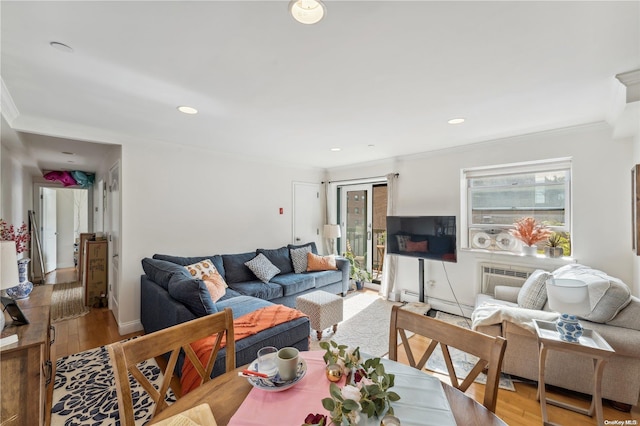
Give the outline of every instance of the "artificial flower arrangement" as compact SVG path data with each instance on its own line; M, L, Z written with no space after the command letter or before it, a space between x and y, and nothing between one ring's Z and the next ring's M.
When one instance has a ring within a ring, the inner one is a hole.
M544 225L539 223L532 217L524 217L514 223L515 228L510 230L510 233L515 237L523 242L526 246L533 246L540 242L548 239L552 232L551 230Z
M358 424L361 416L382 418L386 414L393 414L391 403L399 400L401 396L390 390L394 385L395 375L386 373L380 358L367 359L363 362L359 352L359 348L352 349L344 345L339 345L333 341L319 343L325 351L324 359L328 366L337 365L341 367L346 375L350 377L342 389L335 383L330 383L330 397L322 400L323 407L329 411L332 424L336 426L350 426ZM327 417L320 414L309 414L305 419L304 426L317 425L322 426L329 425Z
M15 241L16 245L16 251L18 254L23 252L27 250L27 244L30 240L30 236L26 224L23 222L21 226L17 228L14 227L14 225L10 225L4 220L0 219L0 240L5 241Z

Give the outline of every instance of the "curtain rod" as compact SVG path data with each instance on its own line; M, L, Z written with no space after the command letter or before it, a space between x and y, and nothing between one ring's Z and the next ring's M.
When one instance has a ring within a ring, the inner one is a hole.
M372 180L376 179L385 180L387 176L376 176L374 177L358 178L352 179L348 179L332 181L323 181L321 182L322 184L329 183L352 182L353 181ZM395 177L399 177L399 173L395 173L394 175Z

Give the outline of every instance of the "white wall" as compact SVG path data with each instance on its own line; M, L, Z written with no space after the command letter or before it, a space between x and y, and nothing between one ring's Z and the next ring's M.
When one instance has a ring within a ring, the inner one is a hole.
M611 130L605 123L529 135L396 159L393 161L329 170L330 181L380 175L390 172L399 172L398 187L397 215L456 215L460 219L460 170L464 168L563 157L573 157L573 256L581 263L602 270L621 279L631 286L633 282L633 258L630 248L631 216L629 172L632 164L632 140L614 141L611 136ZM480 290L479 263L486 262L527 265L553 270L559 263L505 255L478 255L472 252L458 250L458 263L425 262L426 277L435 281L435 285L426 289L427 295L449 301L454 300L449 282L461 304L473 305L475 295ZM397 284L400 288L418 292L418 263L415 259L399 258Z
M0 156L0 217L8 223L19 227L23 222L28 224L28 210L32 210L32 178L16 157L9 149L2 145ZM24 253L23 256L28 257L30 253Z
M632 293L637 296L640 296L640 256L633 255L633 278ZM640 164L640 134L635 136L633 143L633 164Z
M300 169L289 166L262 163L252 160L199 149L157 143L153 144L127 144L122 147L121 225L122 245L120 255L121 272L118 317L121 332L133 330L139 323L141 260L156 253L165 253L189 256L247 252L260 248L277 248L292 242L292 181L320 183L323 175L321 170ZM279 207L284 207L284 215L279 214Z

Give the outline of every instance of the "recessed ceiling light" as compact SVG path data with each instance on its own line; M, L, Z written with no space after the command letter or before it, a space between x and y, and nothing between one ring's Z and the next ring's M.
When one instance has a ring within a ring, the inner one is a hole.
M187 114L197 114L198 112L198 110L192 107L186 106L179 106L177 109L181 112Z
M375 144L368 144L368 147L375 147Z
M329 149L334 152L342 151L340 150L342 149L338 147L334 147L334 148Z
M72 53L73 52L73 48L63 43L52 41L51 43L50 41L50 46L60 51L68 53Z
M463 118L455 118L448 120L447 124L460 124L465 122L465 119Z
M292 0L289 4L289 9L291 14L295 20L303 24L314 24L322 20L325 14L325 6L321 1L315 0Z

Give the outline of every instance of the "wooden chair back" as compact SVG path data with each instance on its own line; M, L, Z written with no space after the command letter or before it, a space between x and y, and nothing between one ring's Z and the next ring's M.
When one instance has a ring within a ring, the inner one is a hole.
M201 384L209 380L218 353L221 348L222 337L226 334L226 372L231 371L236 368L235 351L235 344L232 311L229 307L224 311L180 324L126 341L110 344L108 348L114 371L120 419L121 426L134 426L134 410L129 377L129 373L142 386L156 404L152 417L167 407L165 399L181 349L191 361L201 378ZM168 362L163 374L163 379L159 389L155 388L139 369L138 364L143 361L160 356L166 353L171 353ZM212 335L217 335L211 354L205 366L201 363L190 344L196 341Z
M389 347L389 359L397 361L398 354L398 334L410 365L421 371L438 344L440 344L452 385L464 393L482 370L487 370L487 377L483 405L491 411L495 412L500 374L506 343L504 338L491 336L451 324L403 309L399 306L393 306L391 317ZM473 355L480 359L460 384L458 380L450 355L449 346ZM414 354L408 339L406 331L431 339L429 346L418 359Z

